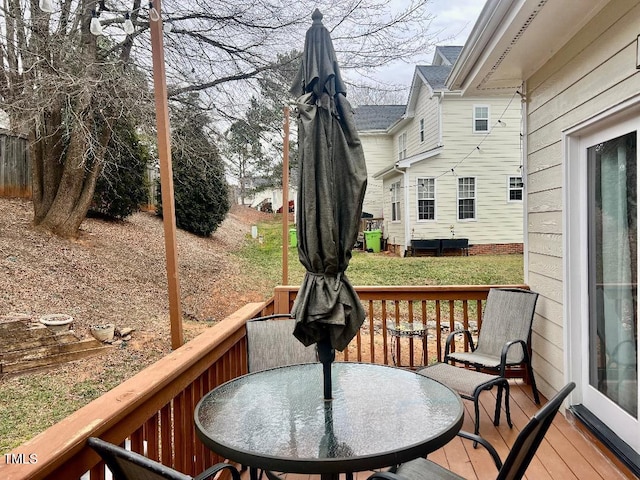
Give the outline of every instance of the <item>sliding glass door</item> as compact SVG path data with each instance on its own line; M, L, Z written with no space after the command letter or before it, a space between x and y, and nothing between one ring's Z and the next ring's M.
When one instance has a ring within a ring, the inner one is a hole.
M638 247L637 201L638 197L637 152L638 120L632 120L581 139L587 175L586 208L588 313L582 330L584 363L582 372L583 400L585 406L597 416L627 443L637 450L640 442L638 415L639 392L638 383L638 305L637 300Z

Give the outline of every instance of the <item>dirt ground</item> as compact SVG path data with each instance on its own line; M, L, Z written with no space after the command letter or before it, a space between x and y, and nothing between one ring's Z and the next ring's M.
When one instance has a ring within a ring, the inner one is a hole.
M88 335L90 324L115 323L117 327L135 328L138 337L156 338L160 346L168 337L168 306L162 219L149 212L135 214L122 223L89 218L82 225L78 240L64 240L31 228L32 207L29 201L0 198L0 315L11 313L27 313L36 317L52 313L65 313L74 317L74 331L81 336ZM231 252L239 248L248 237L251 225L265 215L249 208L235 207L211 238L203 238L178 230L177 235L181 297L188 335L205 323L217 322L246 302L262 300L269 288L247 275Z

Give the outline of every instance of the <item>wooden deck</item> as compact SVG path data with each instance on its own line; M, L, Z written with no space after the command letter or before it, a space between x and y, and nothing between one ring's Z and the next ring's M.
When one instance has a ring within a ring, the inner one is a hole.
M559 412L524 477L530 480L604 480L633 479L637 477L616 465L598 449L591 439L587 438L575 424L563 414ZM503 410L500 426L494 427L492 423L492 414L495 403L495 390L481 394L481 419L480 434L490 441L504 460L520 430L539 407L533 401L530 387L519 381L511 380L511 410L513 429L508 428ZM429 455L429 459L448 468L469 480L495 479L497 474L495 465L486 451L481 447L474 449L470 442L457 437L443 448ZM464 401L466 409L463 430L473 431L473 406L471 401ZM282 476L287 480L319 480L319 476L311 475L287 474ZM355 480L366 480L371 472L360 472L354 475ZM248 480L248 473L244 472L242 480Z

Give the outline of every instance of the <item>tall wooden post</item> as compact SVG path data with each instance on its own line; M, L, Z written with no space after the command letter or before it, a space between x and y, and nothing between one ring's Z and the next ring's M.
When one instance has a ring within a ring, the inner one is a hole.
M283 216L282 223L283 244L282 261L282 285L288 285L288 251L289 243L288 230L289 178L289 106L284 106L284 131L283 154L283 170L282 191L283 205L282 212Z
M160 176L162 195L163 219L170 314L171 338L171 349L177 349L184 343L178 272L178 264L173 179L171 154L170 133L164 56L162 19L155 21L150 21L150 27L152 51L154 90L156 113L158 153L160 164ZM161 14L161 0L153 0L152 3L156 10Z

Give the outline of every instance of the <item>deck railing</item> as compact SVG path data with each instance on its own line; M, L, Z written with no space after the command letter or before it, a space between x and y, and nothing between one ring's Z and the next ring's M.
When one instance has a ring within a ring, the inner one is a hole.
M193 476L220 459L206 448L197 438L193 424L194 407L206 392L223 383L247 372L246 337L245 323L249 319L261 315L289 312L298 287L277 287L272 301L248 304L207 331L32 439L4 456L0 469L0 478L9 480L42 479L104 479L104 467L99 458L86 444L87 437L96 436L116 444L125 444L133 450ZM387 321L420 323L432 325L435 353L410 337L408 346L396 341L395 359L407 359L409 367L417 367L417 347L424 363L441 359L443 332L455 327L457 322L466 327L474 321L481 325L482 302L486 299L490 286L449 286L445 287L362 287L356 288L367 313L367 318L361 330L348 349L338 355L338 360L392 364L391 343L385 327Z

